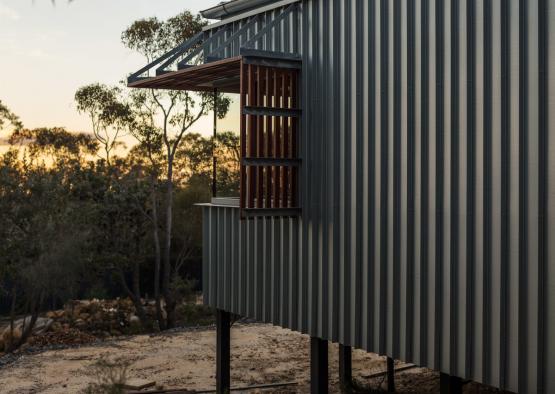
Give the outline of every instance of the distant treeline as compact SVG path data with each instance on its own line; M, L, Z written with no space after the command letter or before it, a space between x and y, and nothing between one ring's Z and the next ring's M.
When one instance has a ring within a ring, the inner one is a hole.
M77 109L91 120L92 133L74 133L62 128L27 129L15 114L0 102L0 131L9 144L9 150L0 157L0 312L12 316L29 313L34 319L45 309L56 307L73 298L109 298L119 296L129 297L135 305L137 315L146 329L167 329L176 325L175 309L200 281L201 219L196 203L209 201L211 195L213 154L217 156L217 187L221 195L237 195L239 183L239 139L233 132L222 132L214 139L190 132L191 128L201 117L214 112L221 120L227 113L232 100L224 95L200 94L178 91L132 90L123 87L92 84L80 88L75 95ZM199 32L206 23L198 16L185 12L166 21L151 18L137 21L122 33L122 43L150 60ZM147 296L156 302L156 318L147 317L142 300ZM20 341L12 344L12 350L25 342L26 332ZM131 139L135 141L130 148L122 145Z

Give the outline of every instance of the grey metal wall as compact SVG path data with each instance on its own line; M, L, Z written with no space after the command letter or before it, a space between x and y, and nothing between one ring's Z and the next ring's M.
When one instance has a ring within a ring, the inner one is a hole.
M299 330L299 319L306 319L298 311L298 291L301 286L299 275L299 224L297 219L267 219L261 218L245 221L240 221L240 212L238 208L221 206L205 206L203 218L204 227L203 276L204 302L215 307L265 322Z
M205 227L208 304L307 333L521 393L555 392L555 0L303 0L297 48L303 53L302 219L240 221L234 208L205 208Z

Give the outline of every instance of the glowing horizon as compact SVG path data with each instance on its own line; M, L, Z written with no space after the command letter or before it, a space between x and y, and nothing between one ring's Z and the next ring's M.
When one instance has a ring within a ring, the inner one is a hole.
M165 19L186 10L196 13L218 3L220 0L81 0L70 3L59 1L54 7L49 0L0 0L0 100L20 117L26 128L51 127L64 127L70 131L90 133L91 129L88 117L78 113L73 98L78 87L97 82L112 85L118 84L130 73L142 67L146 62L144 58L124 48L120 41L120 33L135 20L154 16ZM218 130L236 130L239 123L236 101L229 116L218 123ZM206 116L190 130L205 135L212 133L212 116Z

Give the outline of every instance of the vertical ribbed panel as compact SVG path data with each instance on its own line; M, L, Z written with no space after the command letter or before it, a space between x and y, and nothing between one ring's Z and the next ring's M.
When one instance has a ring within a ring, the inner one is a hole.
M255 49L289 53L300 53L299 43L301 39L299 35L300 31L299 26L301 22L302 15L299 9L294 9L287 18L286 18L269 34L262 36L257 42L253 43ZM248 28L246 32L237 37L224 51L218 54L218 56L229 57L239 56L241 47L273 20L279 16L288 7L280 7L258 15L258 21ZM253 17L244 19L239 20L206 32L204 36L208 37L223 28L226 32L207 46L207 53L220 47L230 37L248 23Z
M263 322L294 328L297 318L292 311L298 308L298 283L295 271L299 266L298 256L299 250L297 241L299 224L297 219L258 218L249 220L240 220L240 210L234 207L216 206L205 206L204 211L204 255L203 276L204 300L206 304L244 316L248 316Z
M303 54L301 152L303 162L300 191L304 215L299 219L259 219L239 222L237 208L205 208L204 286L208 304L247 316L506 389L526 393L555 393L555 78L555 0L303 0L298 12L263 44L266 49L297 51ZM266 22L277 14L275 10L263 16Z

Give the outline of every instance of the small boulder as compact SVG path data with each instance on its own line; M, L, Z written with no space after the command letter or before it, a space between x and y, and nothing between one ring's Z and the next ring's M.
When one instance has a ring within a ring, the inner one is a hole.
M134 315L131 315L129 318L129 322L131 325L140 324L140 320L138 316Z

